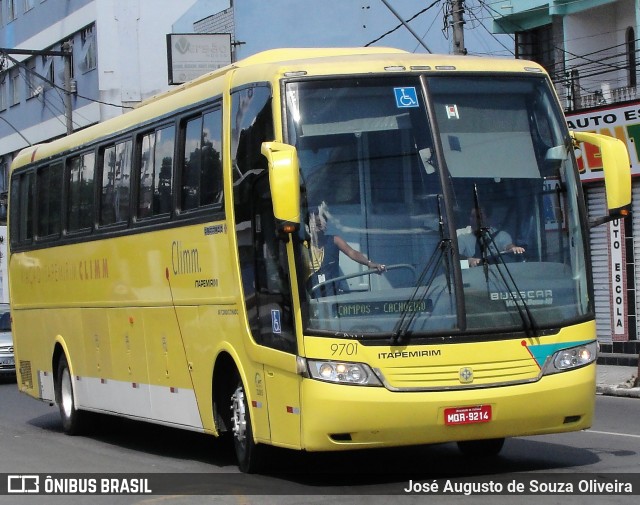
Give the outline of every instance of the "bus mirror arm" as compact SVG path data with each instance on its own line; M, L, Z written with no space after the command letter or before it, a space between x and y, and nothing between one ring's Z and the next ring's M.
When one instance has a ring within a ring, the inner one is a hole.
M575 144L583 142L599 147L604 175L608 211L608 215L593 219L590 223L590 228L610 221L622 218L629 215L631 203L631 183L630 160L626 145L619 139L605 135L579 131L572 131L571 136Z
M613 221L620 219L624 219L626 217L630 215L628 209L623 209L616 211L610 211L609 215L596 218L589 220L589 228L593 228L605 223Z
M275 141L273 142L262 142L261 153L268 159L269 181L274 214L279 234L289 234L298 230L300 225L300 187L299 166L296 148L290 145Z

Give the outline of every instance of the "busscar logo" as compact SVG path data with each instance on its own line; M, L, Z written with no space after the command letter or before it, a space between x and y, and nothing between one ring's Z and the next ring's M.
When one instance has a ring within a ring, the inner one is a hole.
M39 493L40 489L39 480L39 475L8 475L7 487L8 493L15 494L24 494Z
M504 301L506 306L511 307L517 306L516 303L525 303L530 306L537 305L553 305L553 290L549 289L542 289L538 290L509 291L503 292L490 292L490 301Z

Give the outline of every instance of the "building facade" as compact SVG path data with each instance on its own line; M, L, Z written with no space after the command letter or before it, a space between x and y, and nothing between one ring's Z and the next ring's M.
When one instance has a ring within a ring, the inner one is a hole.
M494 3L494 32L512 34L515 40L516 57L534 60L544 65L552 77L559 97L565 108L570 128L607 134L621 139L628 147L631 162L633 201L632 216L621 222L617 221L591 228L591 258L593 263L597 330L605 362L612 364L636 364L640 349L640 266L635 266L640 260L640 98L637 85L638 71L637 65L640 12L640 3L635 0L506 0ZM579 159L589 214L594 217L604 215L606 199L598 153L585 148Z
M190 26L193 33L193 24L210 13L219 11L229 6L228 0L68 0L0 0L0 47L6 50L0 57L0 194L6 194L8 168L14 155L25 146L50 140L117 115L148 97L168 89L166 34L173 32L174 24ZM11 50L58 51L70 48L69 78L65 79L65 57L42 54L20 54ZM69 103L65 104L67 80L71 92Z

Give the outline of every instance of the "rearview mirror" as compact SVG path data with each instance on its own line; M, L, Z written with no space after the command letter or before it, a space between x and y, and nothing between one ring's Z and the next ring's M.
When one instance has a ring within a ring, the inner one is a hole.
M609 215L597 219L592 223L596 225L629 215L631 201L631 184L630 161L627 149L624 143L616 138L604 135L586 132L577 132L570 132L574 140L578 142L585 142L597 146L600 150L604 174L607 204Z
M289 233L295 232L300 227L300 197L299 166L296 148L290 145L275 141L273 142L264 142L261 147L261 153L268 159L269 179L273 208L277 227L280 232Z

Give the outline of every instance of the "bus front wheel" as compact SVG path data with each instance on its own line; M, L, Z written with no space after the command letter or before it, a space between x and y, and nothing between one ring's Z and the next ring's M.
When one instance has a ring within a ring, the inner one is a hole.
M234 442L234 446L239 468L243 473L254 473L260 470L262 465L262 456L264 448L254 442L251 424L251 417L246 392L241 379L231 397L231 424Z
M63 353L59 359L58 364L56 386L56 397L60 412L64 434L75 435L81 432L83 423L83 412L76 408L73 382L67 358Z

